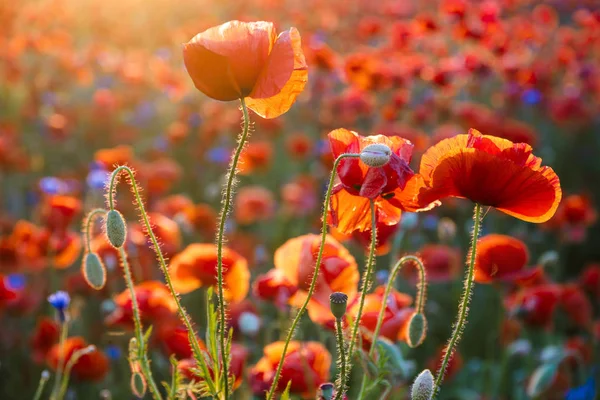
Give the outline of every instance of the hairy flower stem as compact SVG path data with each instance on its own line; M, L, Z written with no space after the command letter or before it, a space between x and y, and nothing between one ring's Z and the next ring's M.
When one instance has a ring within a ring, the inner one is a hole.
M141 216L146 229L146 233L149 237L153 245L153 249L157 256L160 268L165 278L166 284L177 306L179 315L187 330L190 343L195 359L200 366L204 377L209 389L212 394L216 392L202 351L192 326L191 320L187 314L181 303L178 295L174 289L167 267L165 259L151 225L140 194L134 174L133 170L127 166L120 166L114 170L111 176L108 195L108 199L110 210L114 210L114 202L115 188L119 174L124 171L128 174L131 187ZM133 309L139 311L135 297L135 292L130 287L130 291L132 298Z
M216 240L217 252L217 294L219 314L219 338L221 354L221 362L225 379L225 385L224 389L225 399L229 398L229 386L228 369L229 357L227 353L228 347L226 343L226 306L224 296L223 267L223 247L225 232L225 226L230 211L237 172L238 162L249 135L249 116L247 106L243 97L241 100L241 107L243 114L243 129L238 139L238 144L230 163L229 169L227 172L227 180L221 203L221 210L219 216L219 223Z
M68 336L68 319L60 323L59 351L59 354L57 368L54 381L53 388L51 393L50 400L58 400L59 389L63 371L65 366L65 347L64 349L65 342Z
M377 241L377 235L376 214L374 201L370 200L370 205L372 225L371 228L371 240L367 262L363 279L358 311L354 323L351 335L348 356L348 360L351 360L354 351L354 347L357 340L358 332L363 311L366 295L370 288L372 283L372 278L375 261L375 257ZM349 361L345 381L346 383L351 371L351 364Z
M106 213L106 209L97 208L92 210L88 213L84 222L83 230L85 241L85 247L88 253L92 253L91 246L91 226L96 216L104 216Z
M369 356L373 356L375 348L375 342L379 335L385 313L387 302L397 274L407 262L411 261L415 263L419 272L419 282L417 288L417 299L415 305L415 313L423 313L426 296L427 286L425 268L421 260L417 257L412 255L408 255L401 258L393 267L386 286L384 294L384 302L381 307L373 335L373 343L369 351Z
M336 332L338 352L338 358L340 367L340 371L338 380L336 383L336 391L335 400L341 400L345 391L346 385L345 386L346 366L345 344L344 340L342 322L341 318L336 318Z
M474 279L474 268L476 256L477 243L480 231L481 217L481 205L476 203L474 211L474 222L468 268L464 284L464 292L459 307L457 320L454 326L454 330L446 348L445 353L434 383L434 399L439 391L449 362L461 337L467 322L468 311L471 298Z
M359 154L349 154L341 154L335 161L331 173L323 205L321 240L314 271L306 299L298 311L292 322L286 338L284 346L277 369L275 374L274 379L266 398L268 400L272 400L277 388L289 344L295 332L296 327L305 311L309 303L316 286L317 279L321 265L327 234L327 212L329 208L333 186L339 164L345 158L356 158L360 156Z

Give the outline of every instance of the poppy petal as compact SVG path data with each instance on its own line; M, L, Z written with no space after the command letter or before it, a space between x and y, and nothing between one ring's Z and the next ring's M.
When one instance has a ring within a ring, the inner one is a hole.
M288 31L282 32L277 39L269 56L268 63L262 72L251 94L246 99L247 106L260 116L269 119L274 118L288 111L298 95L302 92L308 79L308 70L305 58L302 51L300 34L294 27Z

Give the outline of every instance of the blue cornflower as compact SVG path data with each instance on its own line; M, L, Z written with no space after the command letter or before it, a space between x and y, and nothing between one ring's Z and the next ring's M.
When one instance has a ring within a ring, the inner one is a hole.
M565 400L594 400L596 397L595 383L594 374L592 374L585 383L581 386L573 388L568 391L566 395Z
M62 325L62 323L66 322L67 318L66 312L70 303L70 297L68 293L64 291L58 291L48 296L48 302L56 309L58 316L59 321Z
M26 279L24 274L15 274L17 273L6 276L6 280L7 286L11 288L11 289L20 290L24 288L26 283Z
M527 104L532 105L538 104L542 99L542 94L539 90L535 89L530 89L524 90L521 96L522 101Z

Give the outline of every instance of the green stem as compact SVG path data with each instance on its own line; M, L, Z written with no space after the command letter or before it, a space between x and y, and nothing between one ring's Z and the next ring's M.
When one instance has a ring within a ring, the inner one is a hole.
M323 205L322 225L321 234L321 242L315 264L315 268L307 295L306 299L298 311L289 329L279 363L275 374L273 382L267 395L267 400L272 400L274 396L280 377L289 344L295 332L296 327L305 311L315 289L318 275L320 270L327 234L327 213L329 208L333 186L339 164L345 158L355 158L361 156L358 154L341 154L335 161L331 173L328 186Z
M215 386L210 378L210 374L202 351L193 329L191 321L180 301L179 297L172 284L168 271L165 259L151 225L140 194L134 174L133 170L127 166L120 166L113 171L110 182L108 197L110 209L114 210L114 201L115 187L118 175L124 170L129 176L131 187L143 221L147 234L151 240L153 247L158 259L160 268L165 278L166 284L175 302L178 309L179 315L187 330L190 343L195 359L199 363L210 391L215 393ZM135 299L133 291L131 296Z
M95 346L89 346L79 350L73 353L66 365L61 384L59 392L58 399L63 399L65 395L73 366L78 362L80 358L86 354L95 350Z
M369 356L372 356L375 349L375 341L377 340L382 324L388 299L398 272L402 269L406 262L411 261L415 263L419 272L419 283L417 288L416 313L423 313L427 287L426 278L426 273L425 268L422 262L418 257L412 255L408 255L401 258L393 267L387 283L383 298L384 300L378 316L377 323L373 335L373 344L372 344L369 352Z
M375 258L377 239L377 230L375 205L372 199L370 203L372 225L371 228L371 240L365 273L363 279L361 294L359 304L358 312L355 319L351 335L348 356L349 360L353 355L355 343L356 343L366 295L370 288L372 282L371 281ZM350 362L349 365L347 375L349 375L351 368Z
M146 346L140 314L134 284L132 279L131 272L125 251L122 246L119 250L119 254L124 272L126 284L130 293L132 304L133 317L135 334L138 341L140 352L138 356L141 361L142 372L148 384L151 395L155 399L162 399L158 388L153 378L146 352Z
M221 204L221 208L219 220L219 224L216 241L217 249L217 277L218 293L217 291L219 314L219 337L221 352L221 360L225 382L225 399L228 399L229 386L228 367L229 357L228 359L226 340L226 305L224 297L223 266L223 245L225 233L225 226L230 211L237 172L238 162L249 135L249 116L247 107L244 98L241 98L241 106L243 114L243 130L238 140L238 144L227 172L227 181Z
M343 336L342 321L340 318L336 318L336 329L337 343L339 355L338 355L340 367L340 372L336 390L335 400L341 400L345 391L346 361L345 348L345 344Z
M44 370L41 375L36 392L35 393L33 400L40 400L44 388L49 379L49 372L46 370Z
M91 236L90 238L91 225L94 219L98 215L102 215L102 216L106 214L106 210L99 208L97 208L90 211L87 215L84 226L85 244L88 253L91 253Z
M453 355L455 348L459 341L466 325L470 301L472 293L477 244L480 231L481 215L481 205L476 203L474 211L474 222L469 264L464 284L464 291L462 299L459 306L458 315L452 335L449 341L439 370L438 371L434 385L434 399L439 391L449 362Z
M61 331L59 341L59 356L56 374L54 383L50 398L52 400L57 400L58 398L59 385L62 377L62 374L65 362L65 350L64 345L68 335L68 321L61 322Z

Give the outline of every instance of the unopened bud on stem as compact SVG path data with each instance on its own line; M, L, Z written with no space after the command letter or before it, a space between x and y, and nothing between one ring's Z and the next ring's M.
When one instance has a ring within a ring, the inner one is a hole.
M339 292L335 292L330 295L330 307L332 313L336 319L341 319L345 315L347 307L348 296L346 294Z
M386 145L382 143L375 143L367 146L361 151L360 156L360 160L365 164L370 167L382 167L386 165L390 160L392 153L391 149Z
M431 370L426 369L418 375L413 384L411 391L411 400L431 400L433 395L434 381L433 376L430 371Z

